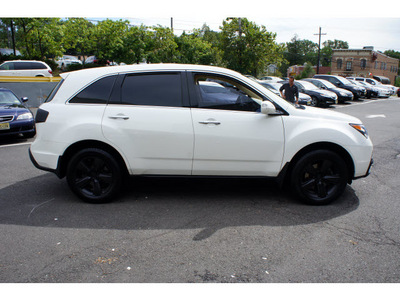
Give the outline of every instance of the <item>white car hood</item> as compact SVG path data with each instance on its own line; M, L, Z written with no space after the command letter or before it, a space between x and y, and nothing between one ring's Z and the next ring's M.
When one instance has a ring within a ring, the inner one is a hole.
M357 118L350 115L333 111L320 108L308 107L304 109L298 109L294 107L290 109L290 114L293 115L304 117L319 119L331 120L334 121L342 121L350 123L362 124L362 122Z

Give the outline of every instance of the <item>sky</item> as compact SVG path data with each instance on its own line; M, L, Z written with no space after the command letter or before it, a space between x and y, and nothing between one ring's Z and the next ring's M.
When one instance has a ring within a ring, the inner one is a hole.
M96 5L91 1L70 0L66 3L57 4L53 2L40 0L34 1L22 0L22 5L17 6L10 1L2 4L1 17L84 17L98 20L106 18L128 20L134 25L160 26L170 27L173 18L174 31L178 36L184 31L189 32L195 28L200 28L205 23L213 30L218 31L224 19L228 17L244 17L260 26L264 25L268 31L277 33L276 42L281 43L289 42L296 34L299 39L306 39L318 43L318 33L321 26L321 32L327 34L321 36L321 44L327 40L341 40L349 43L350 48L357 49L367 46L373 46L375 50L381 51L390 50L400 51L400 0L371 1L339 0L288 0L280 1L262 0L227 0L223 1L209 0L196 1L190 0L129 0L115 0Z

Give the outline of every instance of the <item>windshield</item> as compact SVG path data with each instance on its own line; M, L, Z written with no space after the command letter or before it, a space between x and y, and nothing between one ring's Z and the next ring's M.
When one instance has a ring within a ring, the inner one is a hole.
M303 89L310 90L318 90L319 88L315 85L309 82L305 81L301 81L301 85L305 88Z
M321 82L328 88L335 88L337 87L330 82L326 80L321 79L320 82Z
M337 79L341 82L346 85L351 85L352 83L347 79L343 77L338 76Z
M272 83L259 82L259 84L263 85L265 87L270 89L279 90L279 88L283 85L279 83L270 82Z
M19 100L12 92L8 91L0 91L0 104L1 106L16 105L20 105L21 103Z

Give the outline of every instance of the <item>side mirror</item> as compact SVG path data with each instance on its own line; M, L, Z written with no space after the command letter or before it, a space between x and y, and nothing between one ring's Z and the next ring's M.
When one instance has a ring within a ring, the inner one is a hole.
M21 98L22 102L27 102L28 101L28 97L23 97Z
M261 105L261 113L268 115L275 114L277 113L275 106L269 101L263 101Z

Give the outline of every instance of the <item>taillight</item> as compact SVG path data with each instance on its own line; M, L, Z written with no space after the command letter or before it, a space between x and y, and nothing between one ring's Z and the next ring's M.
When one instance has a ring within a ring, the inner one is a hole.
M36 124L37 123L41 123L46 122L47 118L49 114L49 112L39 108L37 111L35 119Z
M52 70L48 70L49 73L52 74Z

